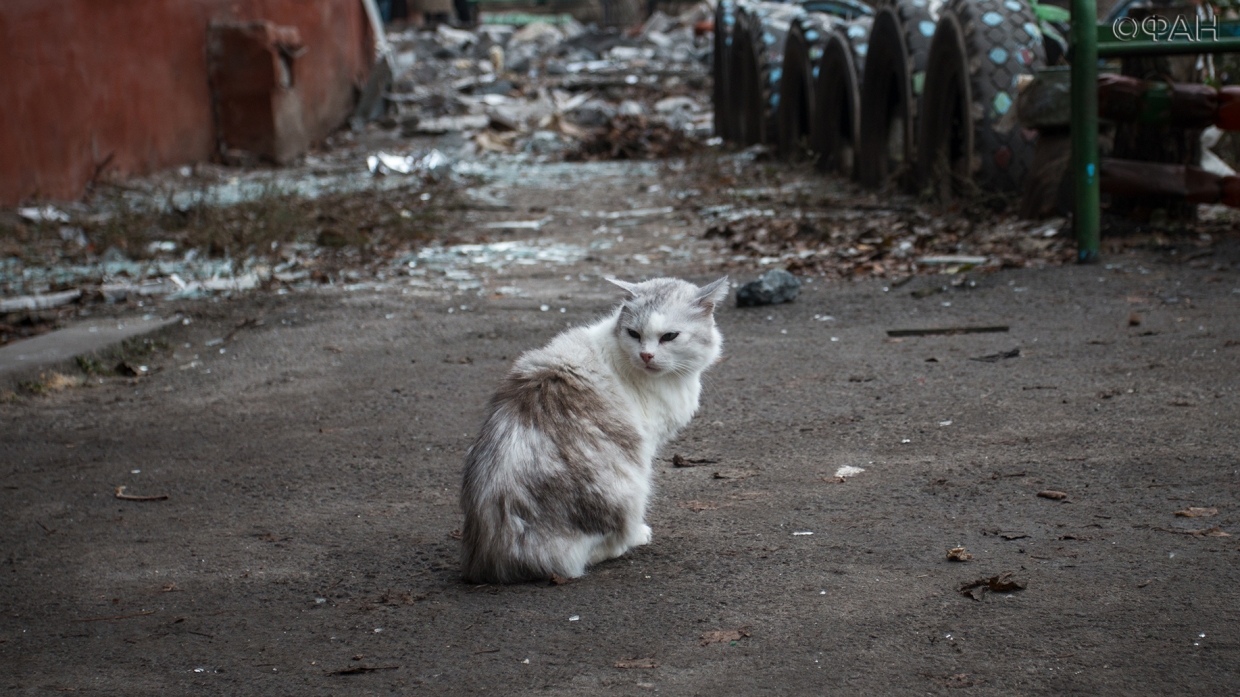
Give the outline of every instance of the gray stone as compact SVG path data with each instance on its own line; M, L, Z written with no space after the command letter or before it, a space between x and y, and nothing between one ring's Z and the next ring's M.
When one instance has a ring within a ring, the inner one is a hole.
M793 274L781 269L775 269L768 272L756 280L742 285L737 291L737 307L744 307L768 305L789 302L797 297L801 283Z

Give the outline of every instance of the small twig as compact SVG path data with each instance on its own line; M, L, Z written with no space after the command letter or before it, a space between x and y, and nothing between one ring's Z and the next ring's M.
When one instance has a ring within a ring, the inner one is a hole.
M83 622L106 621L123 619L154 614L154 610L150 611L144 611L130 614L114 616L77 619L69 620L72 622Z
M474 652L475 655L484 654L497 653L502 649L498 648L488 649L479 650Z
M189 629L188 633L206 637L209 638L214 638L214 634L212 634L190 630Z
M262 324L262 321L256 318L248 318L237 324L228 334L223 337L224 342L230 342L241 329Z
M169 498L168 494L149 496L138 496L125 494L123 493L127 486L118 486L115 490L115 498L130 501L146 501L165 500Z
M48 535L52 534L57 531L50 529L39 521L35 521Z
M888 330L886 334L890 337L948 335L982 333L1009 332L1009 326L972 326L950 327L919 329L906 329Z
M330 671L325 674L330 675L343 675L358 674L375 671L388 670L395 670L400 668L400 666L386 666L370 667L361 665L335 671Z

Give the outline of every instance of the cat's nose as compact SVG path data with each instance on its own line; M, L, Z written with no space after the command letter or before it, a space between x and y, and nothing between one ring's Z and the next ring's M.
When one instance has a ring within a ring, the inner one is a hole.
M653 354L651 353L643 352L639 354L641 358L645 363L649 363L653 358Z

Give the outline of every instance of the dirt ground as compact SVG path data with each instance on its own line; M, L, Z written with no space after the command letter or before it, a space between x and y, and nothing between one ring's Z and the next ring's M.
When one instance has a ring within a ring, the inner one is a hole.
M969 282L930 294L959 275L847 281L818 277L789 305L718 312L727 358L705 377L701 412L657 464L653 543L565 585L472 586L458 579L458 475L492 389L517 354L605 311L617 297L601 276L677 275L702 283L727 270L742 282L758 273L702 237L705 226L672 213L606 229L570 210L676 206L677 173L664 169L615 167L582 184L509 190L517 213L457 211L464 240L481 221L555 215L541 231L517 230L511 236L592 247L584 257L510 266L482 277L482 290L396 283L168 304L191 319L163 336L146 378L92 377L86 386L0 404L0 684L7 694L549 694L1236 694L1240 689L1240 393L1240 244L1231 236L1190 261L1169 250L1113 248L1102 265L1009 269L969 274ZM888 329L1007 325L1003 332L891 338ZM1024 589L962 593L961 584L1009 573ZM1202 518L1175 515L1191 508L1216 509ZM839 481L841 466L865 470ZM947 560L961 546L972 560Z

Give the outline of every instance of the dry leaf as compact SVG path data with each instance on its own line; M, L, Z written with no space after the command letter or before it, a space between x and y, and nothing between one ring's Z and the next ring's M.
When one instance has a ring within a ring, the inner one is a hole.
M1012 578L1012 571L987 578L982 578L962 584L959 588L959 592L976 600L981 600L986 591L1001 592L1008 592L1025 589L1027 585Z
M947 554L947 558L949 561L962 562L966 562L973 559L973 555L967 552L964 547L959 547L948 550Z
M697 512L707 510L715 510L719 508L718 504L710 502L691 500L692 501L682 502L680 505L692 511Z
M549 580L549 585L565 585L571 583L573 579L560 576L556 574L552 574Z
M745 637L752 636L745 626L734 630L718 630L705 632L701 635L699 645L704 646L714 643L726 643L739 640Z
M1193 518L1202 517L1208 517L1217 515L1218 511L1217 508L1193 507L1187 507L1186 509L1178 511L1174 513L1177 516Z
M1231 535L1221 530L1220 526L1215 526L1213 527L1201 530L1188 531L1188 533L1198 537L1230 537Z
M1038 497L1046 498L1054 500L1062 500L1067 498L1068 494L1064 492L1052 490L1044 490L1037 493Z
M650 658L638 658L618 661L614 663L614 667L624 669L651 669L659 667L659 663Z

